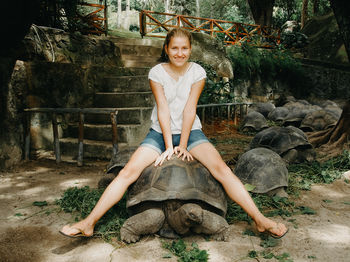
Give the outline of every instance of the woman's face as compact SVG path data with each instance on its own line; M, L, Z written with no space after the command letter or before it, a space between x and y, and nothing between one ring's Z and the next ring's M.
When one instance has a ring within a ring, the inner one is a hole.
M189 58L191 53L191 45L189 39L185 36L174 36L176 37L172 37L170 41L168 46L166 46L165 50L169 58L169 62L175 66L177 67L181 67L185 65Z

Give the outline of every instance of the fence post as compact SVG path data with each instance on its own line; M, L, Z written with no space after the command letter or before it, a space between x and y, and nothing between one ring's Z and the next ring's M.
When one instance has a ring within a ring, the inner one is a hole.
M112 159L116 159L118 151L117 136L117 117L118 111L114 111L116 112L112 112L110 115L112 126L112 147L113 145Z
M53 129L54 143L54 148L56 160L56 163L60 163L61 161L60 146L59 142L58 129L57 115L58 114L54 113L52 115L52 125Z
M30 135L31 119L31 113L29 112L28 111L25 117L26 122L25 133L26 131L25 138L25 160L29 160L30 156L30 139L31 133Z
M83 166L83 153L84 153L83 149L83 145L84 129L84 115L81 111L79 114L79 127L78 144L78 153L77 164L79 167Z

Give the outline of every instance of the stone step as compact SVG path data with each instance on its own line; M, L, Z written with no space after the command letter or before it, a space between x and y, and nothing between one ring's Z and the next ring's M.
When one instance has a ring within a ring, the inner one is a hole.
M111 159L113 150L112 149L112 143L110 142L100 141L88 140L84 140L83 145L84 143L84 158L105 159ZM61 138L60 141L60 146L61 154L64 155L76 157L78 156L78 139L76 138Z
M140 144L145 137L149 130L151 122L149 121L142 124L126 125L117 125L117 143L126 143L129 145L136 145ZM84 124L84 139L90 140L112 142L112 128L111 124L101 125ZM71 137L76 138L78 135L78 125L75 123L70 123L66 128L63 133L63 137Z
M125 61L139 61L141 63L145 62L154 63L156 62L159 63L158 61L159 57L155 56L144 56L128 55L122 55L122 60Z
M150 46L162 48L164 43L164 39L159 39L151 38L153 39L147 38L132 38L116 37L110 36L109 39L117 45L120 44L136 45L145 46Z
M116 107L120 108L139 107L153 107L154 103L154 100L152 92L123 92L119 93L115 92L114 93L104 92L99 92L95 94L95 105L99 105L99 107Z
M133 45L128 43L124 43L120 44L116 44L119 48L122 55L122 56L126 55L143 56L160 57L162 51L162 47L150 46L137 45Z
M150 68L158 64L160 62L154 61L156 62L141 62L136 59L134 60L123 60L124 66L127 68L132 68L137 66L141 66Z
M108 161L112 159L113 148L111 142L100 141L90 140L84 140L83 143L84 144L83 149L84 153L83 155L85 159L87 158L108 160ZM60 148L62 156L70 156L77 159L78 153L78 142L77 138L60 138ZM118 155L117 153L118 158L123 157L123 162L127 162L131 154L136 148L130 146L125 143L119 143L118 146ZM130 152L127 156L124 152Z
M131 76L144 75L148 75L148 73L150 69L150 67L139 66L129 67L128 68L124 67L120 67L105 65L93 65L95 66L91 66L91 72L92 72L98 77L115 76L113 77L120 76Z
M151 118L152 108L153 107L139 107L137 108L116 108L114 109L118 110L117 120L117 125L124 124L140 124L146 121L147 121ZM111 122L110 115L106 114L87 114L85 117L85 123L92 124L110 124Z
M101 88L100 90L104 92L131 92L146 91L150 91L149 83L148 79L148 75L140 75L138 76L118 76L116 77L112 76L103 78L101 82Z

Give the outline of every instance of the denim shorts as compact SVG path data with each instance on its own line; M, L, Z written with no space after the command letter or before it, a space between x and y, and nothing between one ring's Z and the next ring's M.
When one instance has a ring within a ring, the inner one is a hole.
M155 150L160 154L164 152L165 150L165 144L163 136L163 134L158 132L151 128L145 139L143 141L140 146L148 147L153 149ZM188 141L187 150L189 151L195 147L196 146L200 144L209 142L208 138L205 135L200 129L194 129L196 130L191 130ZM180 138L181 134L173 134L172 137L173 147L178 146L180 142Z

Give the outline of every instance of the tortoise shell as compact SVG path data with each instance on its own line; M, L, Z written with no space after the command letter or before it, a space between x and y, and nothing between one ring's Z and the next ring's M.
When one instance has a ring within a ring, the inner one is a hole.
M260 193L266 193L277 188L282 187L288 187L288 171L286 167L285 163L279 155L271 150L266 148L255 148L248 151L241 156L238 161L235 168L234 173L241 179L243 183L247 183L256 187L251 192Z
M271 111L268 115L268 119L269 119L276 122L283 122L285 120L289 113L289 109L286 107L277 107Z
M251 149L259 147L262 147L270 149L282 156L285 153L291 149L305 149L312 148L312 145L308 141L306 136L303 131L295 127L291 126L286 127L272 126L256 134L252 140L250 146Z
M332 127L336 125L338 119L334 114L322 109L323 110L319 110L308 113L305 117L301 123L300 128L301 129L306 132L311 131L319 131L327 129Z
M263 129L268 127L267 122L264 116L260 113L255 111L252 111L248 113L243 120L241 125L241 129L244 131L259 131Z
M201 201L211 206L220 215L225 216L227 209L227 202L225 193L221 185L199 161L195 160L189 162L179 159L174 155L170 160L166 161L160 166L155 167L153 164L144 169L137 181L130 186L128 191L127 204L128 208L136 206L148 201L161 201L178 199L176 200L188 200Z

